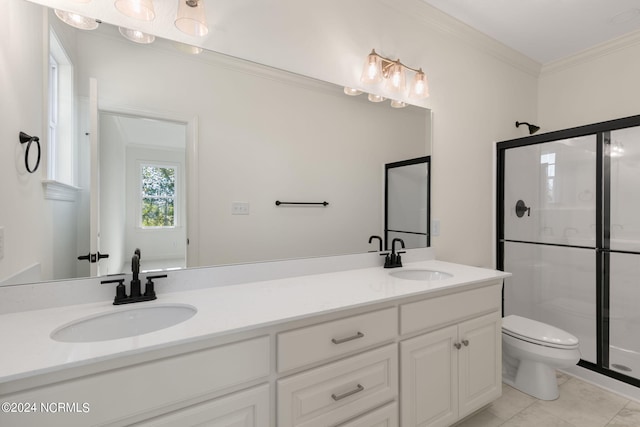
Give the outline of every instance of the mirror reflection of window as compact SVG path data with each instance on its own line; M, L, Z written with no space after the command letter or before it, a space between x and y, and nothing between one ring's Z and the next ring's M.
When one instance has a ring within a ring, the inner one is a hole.
M176 184L177 176L177 166L141 164L140 170L141 194L140 224L142 228L167 228L176 226L176 208L177 188Z
M74 67L66 52L54 32L50 30L49 45L49 70L48 77L49 81L48 130L48 179L71 185L75 184L76 178L74 124Z

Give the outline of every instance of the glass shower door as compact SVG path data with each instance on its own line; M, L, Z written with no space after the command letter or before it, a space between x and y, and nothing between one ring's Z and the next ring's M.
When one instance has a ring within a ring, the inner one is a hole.
M609 210L605 202L605 212L610 211L609 226L605 228L605 246L610 250L605 250L605 262L609 264L609 299L608 328L609 347L608 368L635 378L640 378L640 295L640 127L631 127L610 132L608 141L605 137L610 166L610 179L608 184L610 191Z
M504 270L512 273L511 277L505 280L504 295L504 315L516 314L551 324L567 331L578 337L583 360L597 362L596 315L596 134L510 148L504 152L504 233L502 237Z

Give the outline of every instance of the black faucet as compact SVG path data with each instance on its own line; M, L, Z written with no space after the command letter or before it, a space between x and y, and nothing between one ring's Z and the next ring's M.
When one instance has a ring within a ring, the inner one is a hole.
M101 281L101 284L118 283L116 287L116 295L113 304L118 305L153 300L157 299L154 287L153 279L166 278L167 275L146 276L147 280L144 295L141 291L141 281L139 280L140 264L140 257L141 253L139 249L136 249L132 258L132 279L130 285L130 295L126 296L126 289L124 283L125 279L123 278Z
M374 239L380 240L379 241L379 250L377 251L382 252L383 250L383 241L381 237L376 235L372 235L369 239L369 244L371 244ZM372 252L376 252L374 251L369 251Z
M400 251L396 252L395 247L396 242L399 242L401 244L401 248L404 249L405 245L403 240L399 238L394 238L392 241L392 250L391 254L387 253L380 255L385 255L385 261L384 268L397 268L402 266L401 254L406 253L406 251Z

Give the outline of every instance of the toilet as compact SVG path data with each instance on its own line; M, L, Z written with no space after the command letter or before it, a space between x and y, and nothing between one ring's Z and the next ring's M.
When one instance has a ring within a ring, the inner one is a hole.
M565 331L547 324L530 319L514 315L510 315L503 318L502 326L503 382L525 393L542 400L554 400L558 398L559 394L556 376L556 369L569 367L575 365L580 359L579 343L576 337Z

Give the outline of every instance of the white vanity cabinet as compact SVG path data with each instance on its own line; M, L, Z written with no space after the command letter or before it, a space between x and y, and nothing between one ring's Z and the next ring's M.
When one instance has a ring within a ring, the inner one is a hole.
M400 342L401 381L400 404L401 409L400 418L402 427L425 427L448 426L499 397L501 393L501 346L500 285L489 287L405 305L401 307L401 317L405 322L401 328L406 331L429 329L444 323L449 325ZM433 310L447 312L446 316L433 316ZM480 313L487 313L474 317L469 317ZM457 318L466 320L456 322Z
M192 409L167 416L159 425L174 425L183 427L201 424L192 420L204 419L217 420L210 425L219 426L254 426L267 427L269 423L268 386L225 400L215 401L219 396L248 384L266 380L270 371L270 340L268 336L255 338L160 359L40 387L1 397L2 401L36 404L33 412L0 413L0 423L1 427L58 425L83 427L97 425L124 426L165 413L188 407ZM44 403L72 405L61 410L55 407L48 413L40 405ZM244 415L239 412L255 411L255 414ZM243 424L237 419L246 419Z
M121 354L106 361L96 359L47 375L34 375L0 385L0 401L17 403L67 403L81 410L53 413L0 413L0 426L50 425L79 426L136 426L293 427L381 427L448 426L501 396L501 276L474 280L470 273L457 284L442 285L432 284L428 292L412 292L390 297L385 293L416 286L410 282L373 281L385 294L361 304L347 304L329 311L322 306L299 317L273 317L270 322L254 322L246 327L215 335L203 335L180 346L171 341L152 351ZM51 346L52 351L90 351L92 344L58 344ZM371 286L368 278L357 292L357 279L350 293L367 292ZM214 322L214 313L201 313L206 322ZM251 310L241 297L237 309ZM324 278L315 295L321 294ZM242 297L247 289L239 289Z
M265 427L270 425L270 413L269 409L270 399L269 386L266 384L227 396L215 399L148 420L144 422L133 424L137 427L182 427L193 426L224 427Z

